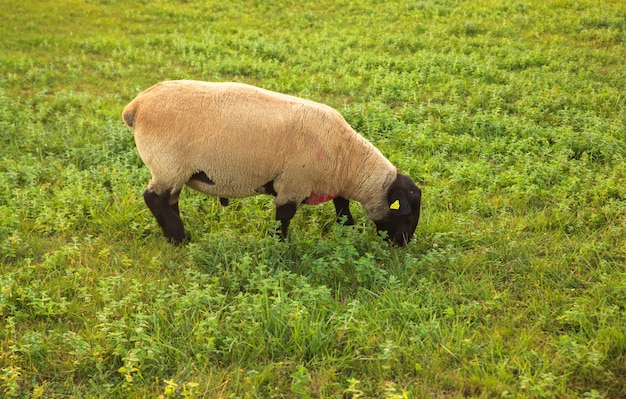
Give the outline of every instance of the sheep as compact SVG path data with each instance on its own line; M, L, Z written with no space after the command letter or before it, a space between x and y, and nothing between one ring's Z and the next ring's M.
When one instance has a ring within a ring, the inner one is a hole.
M352 129L338 112L326 105L240 83L179 80L161 82L141 93L124 108L122 117L126 125L132 129L139 155L153 176L144 193L144 201L162 229L164 236L173 244L185 244L190 238L180 218L178 200L183 185L220 199L220 204L227 205L229 198L241 198L259 194L269 194L275 197L275 219L280 222L279 237L285 239L291 219L301 203L312 205L333 200L337 219L347 225L354 225L354 220L349 208L350 199L360 202L378 230L387 232L387 239L402 247L411 240L420 216L421 190L409 177L399 172L379 150Z

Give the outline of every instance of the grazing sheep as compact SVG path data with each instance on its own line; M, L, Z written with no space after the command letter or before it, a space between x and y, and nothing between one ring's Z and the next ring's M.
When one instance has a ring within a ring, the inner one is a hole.
M345 216L345 224L352 225L354 221L349 209L349 198L360 202L379 230L387 232L390 240L401 247L410 241L417 225L420 212L421 191L408 176L402 174L370 143L354 131L338 112L325 105L239 83L214 83L182 80L161 82L140 94L123 109L123 120L133 131L139 154L153 176L144 194L145 201L168 239L179 245L189 240L179 215L178 200L183 184L209 195L219 196L221 205L227 205L227 198L238 198L261 194L275 195L276 219L281 221L280 237L285 238L290 221L301 203L314 205L333 199L338 220Z

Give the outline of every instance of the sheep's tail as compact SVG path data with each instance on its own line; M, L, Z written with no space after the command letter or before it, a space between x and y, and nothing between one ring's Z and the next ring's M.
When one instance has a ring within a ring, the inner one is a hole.
M137 106L135 102L131 102L130 104L125 107L122 113L122 117L126 125L132 128L134 124L136 112L137 110Z

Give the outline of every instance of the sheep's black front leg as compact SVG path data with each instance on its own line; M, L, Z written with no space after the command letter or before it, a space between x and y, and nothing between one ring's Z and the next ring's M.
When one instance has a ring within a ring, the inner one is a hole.
M345 222L342 224L350 226L354 224L354 220L349 208L349 200L342 197L337 197L333 199L333 203L335 207L337 217L337 221L341 223L342 219L342 216L346 216Z
M160 195L149 189L144 192L144 199L146 204L156 219L162 230L165 237L172 243L179 245L189 241L189 236L185 233L182 221L179 214L178 201L170 205L170 194L167 192Z
M291 220L296 213L297 205L295 202L289 202L282 205L276 205L276 217L275 219L281 221L280 232L280 237L282 241L286 238L289 225Z

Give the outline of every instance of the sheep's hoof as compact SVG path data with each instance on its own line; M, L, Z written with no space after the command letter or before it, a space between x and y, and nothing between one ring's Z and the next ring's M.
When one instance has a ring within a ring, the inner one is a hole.
M224 198L220 197L219 200L220 205L225 207L228 206L229 202L230 201L226 198Z
M283 233L283 230L281 226L277 226L279 227L276 227L272 235L274 237L278 237L279 241L281 242L285 242L287 241L287 237L286 234Z
M351 215L344 215L346 214L339 216L337 219L337 223L338 223L343 226L352 226L355 224L353 219Z
M191 241L191 238L189 234L185 232L182 238L180 237L166 237L168 241L169 242L177 246L181 246L185 245Z

